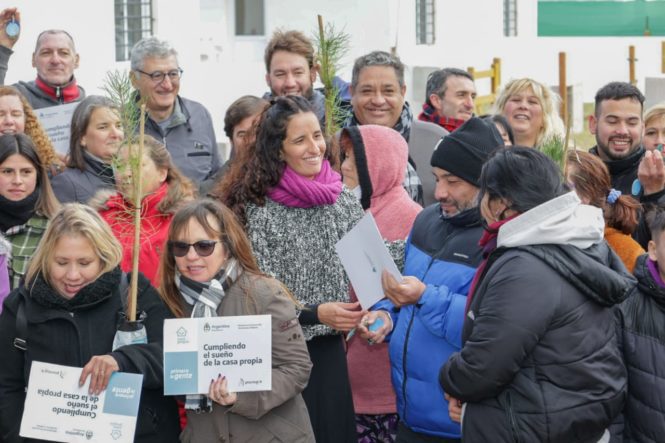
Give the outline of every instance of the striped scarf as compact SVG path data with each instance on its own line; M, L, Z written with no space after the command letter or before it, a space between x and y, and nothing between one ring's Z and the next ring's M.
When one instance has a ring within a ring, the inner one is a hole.
M212 317L217 317L217 310L225 295L225 291L233 284L242 272L242 268L238 264L236 258L230 258L226 264L226 268L219 271L217 275L213 279L208 282L197 282L182 275L176 270L175 282L185 302L192 307L191 318ZM199 411L211 411L212 407L212 402L207 395L198 394L186 395L185 409Z

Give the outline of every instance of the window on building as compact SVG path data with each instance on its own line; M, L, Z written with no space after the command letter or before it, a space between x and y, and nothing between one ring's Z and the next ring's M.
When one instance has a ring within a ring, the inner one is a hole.
M435 13L434 0L416 0L416 43L423 45L431 45L435 43Z
M145 37L151 36L153 33L152 0L115 0L115 31L116 53L116 61L126 61L130 59L130 51L134 44Z
M235 0L235 35L240 36L261 36L265 35L264 24L264 0Z
M517 0L503 0L503 16L504 32L504 36L510 37L517 36Z

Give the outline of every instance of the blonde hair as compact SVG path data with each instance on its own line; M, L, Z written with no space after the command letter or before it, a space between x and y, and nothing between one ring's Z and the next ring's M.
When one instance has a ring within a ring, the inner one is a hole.
M559 95L546 86L530 78L523 78L521 79L514 79L507 83L501 91L498 96L494 106L494 113L503 115L504 109L510 97L531 88L534 94L537 98L543 110L543 126L538 133L534 147L538 148L555 137L565 138L565 125L559 114L561 99Z
M95 210L88 206L77 203L69 203L62 206L60 210L52 217L35 253L30 262L25 279L28 288L40 273L46 281L50 283L49 269L52 258L55 253L55 247L59 239L65 235L76 236L82 236L88 240L101 262L101 268L100 275L116 268L120 263L123 256L122 247L107 224Z
M661 102L653 106L644 112L644 122L645 126L648 124L649 120L660 117L665 117L665 102Z

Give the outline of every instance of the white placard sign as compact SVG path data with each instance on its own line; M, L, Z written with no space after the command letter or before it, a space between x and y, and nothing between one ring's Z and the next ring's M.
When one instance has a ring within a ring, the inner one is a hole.
M381 281L382 270L386 270L401 282L402 277L387 249L371 213L367 212L354 228L338 241L335 247L341 262L352 284L357 297L364 309L368 309L384 297Z
M258 315L254 316L234 316L176 319L166 319L164 325L164 395L207 394L212 379L217 379L220 373L227 378L229 392L260 391L271 390L272 346L271 315Z
M57 153L65 155L69 152L70 134L70 127L73 113L79 102L55 106L34 110L40 123L46 132L51 141L53 146Z
M140 398L143 375L116 372L111 376L108 387L97 396L88 394L90 376L83 387L79 387L78 382L82 368L57 365L34 361L32 365L20 431L21 437L61 442L133 442Z

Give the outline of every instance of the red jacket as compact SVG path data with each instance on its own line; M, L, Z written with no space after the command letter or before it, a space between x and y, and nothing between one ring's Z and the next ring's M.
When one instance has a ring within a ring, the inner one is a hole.
M159 287L157 275L161 254L164 250L172 215L160 212L157 207L167 193L168 185L164 182L155 192L145 197L142 202L141 221L141 242L139 256L139 271L149 278L154 287ZM123 249L123 258L121 264L122 271L131 272L134 234L134 207L123 198L121 194L116 193L107 200L104 208L100 209L100 214L110 226L115 236L121 244Z

